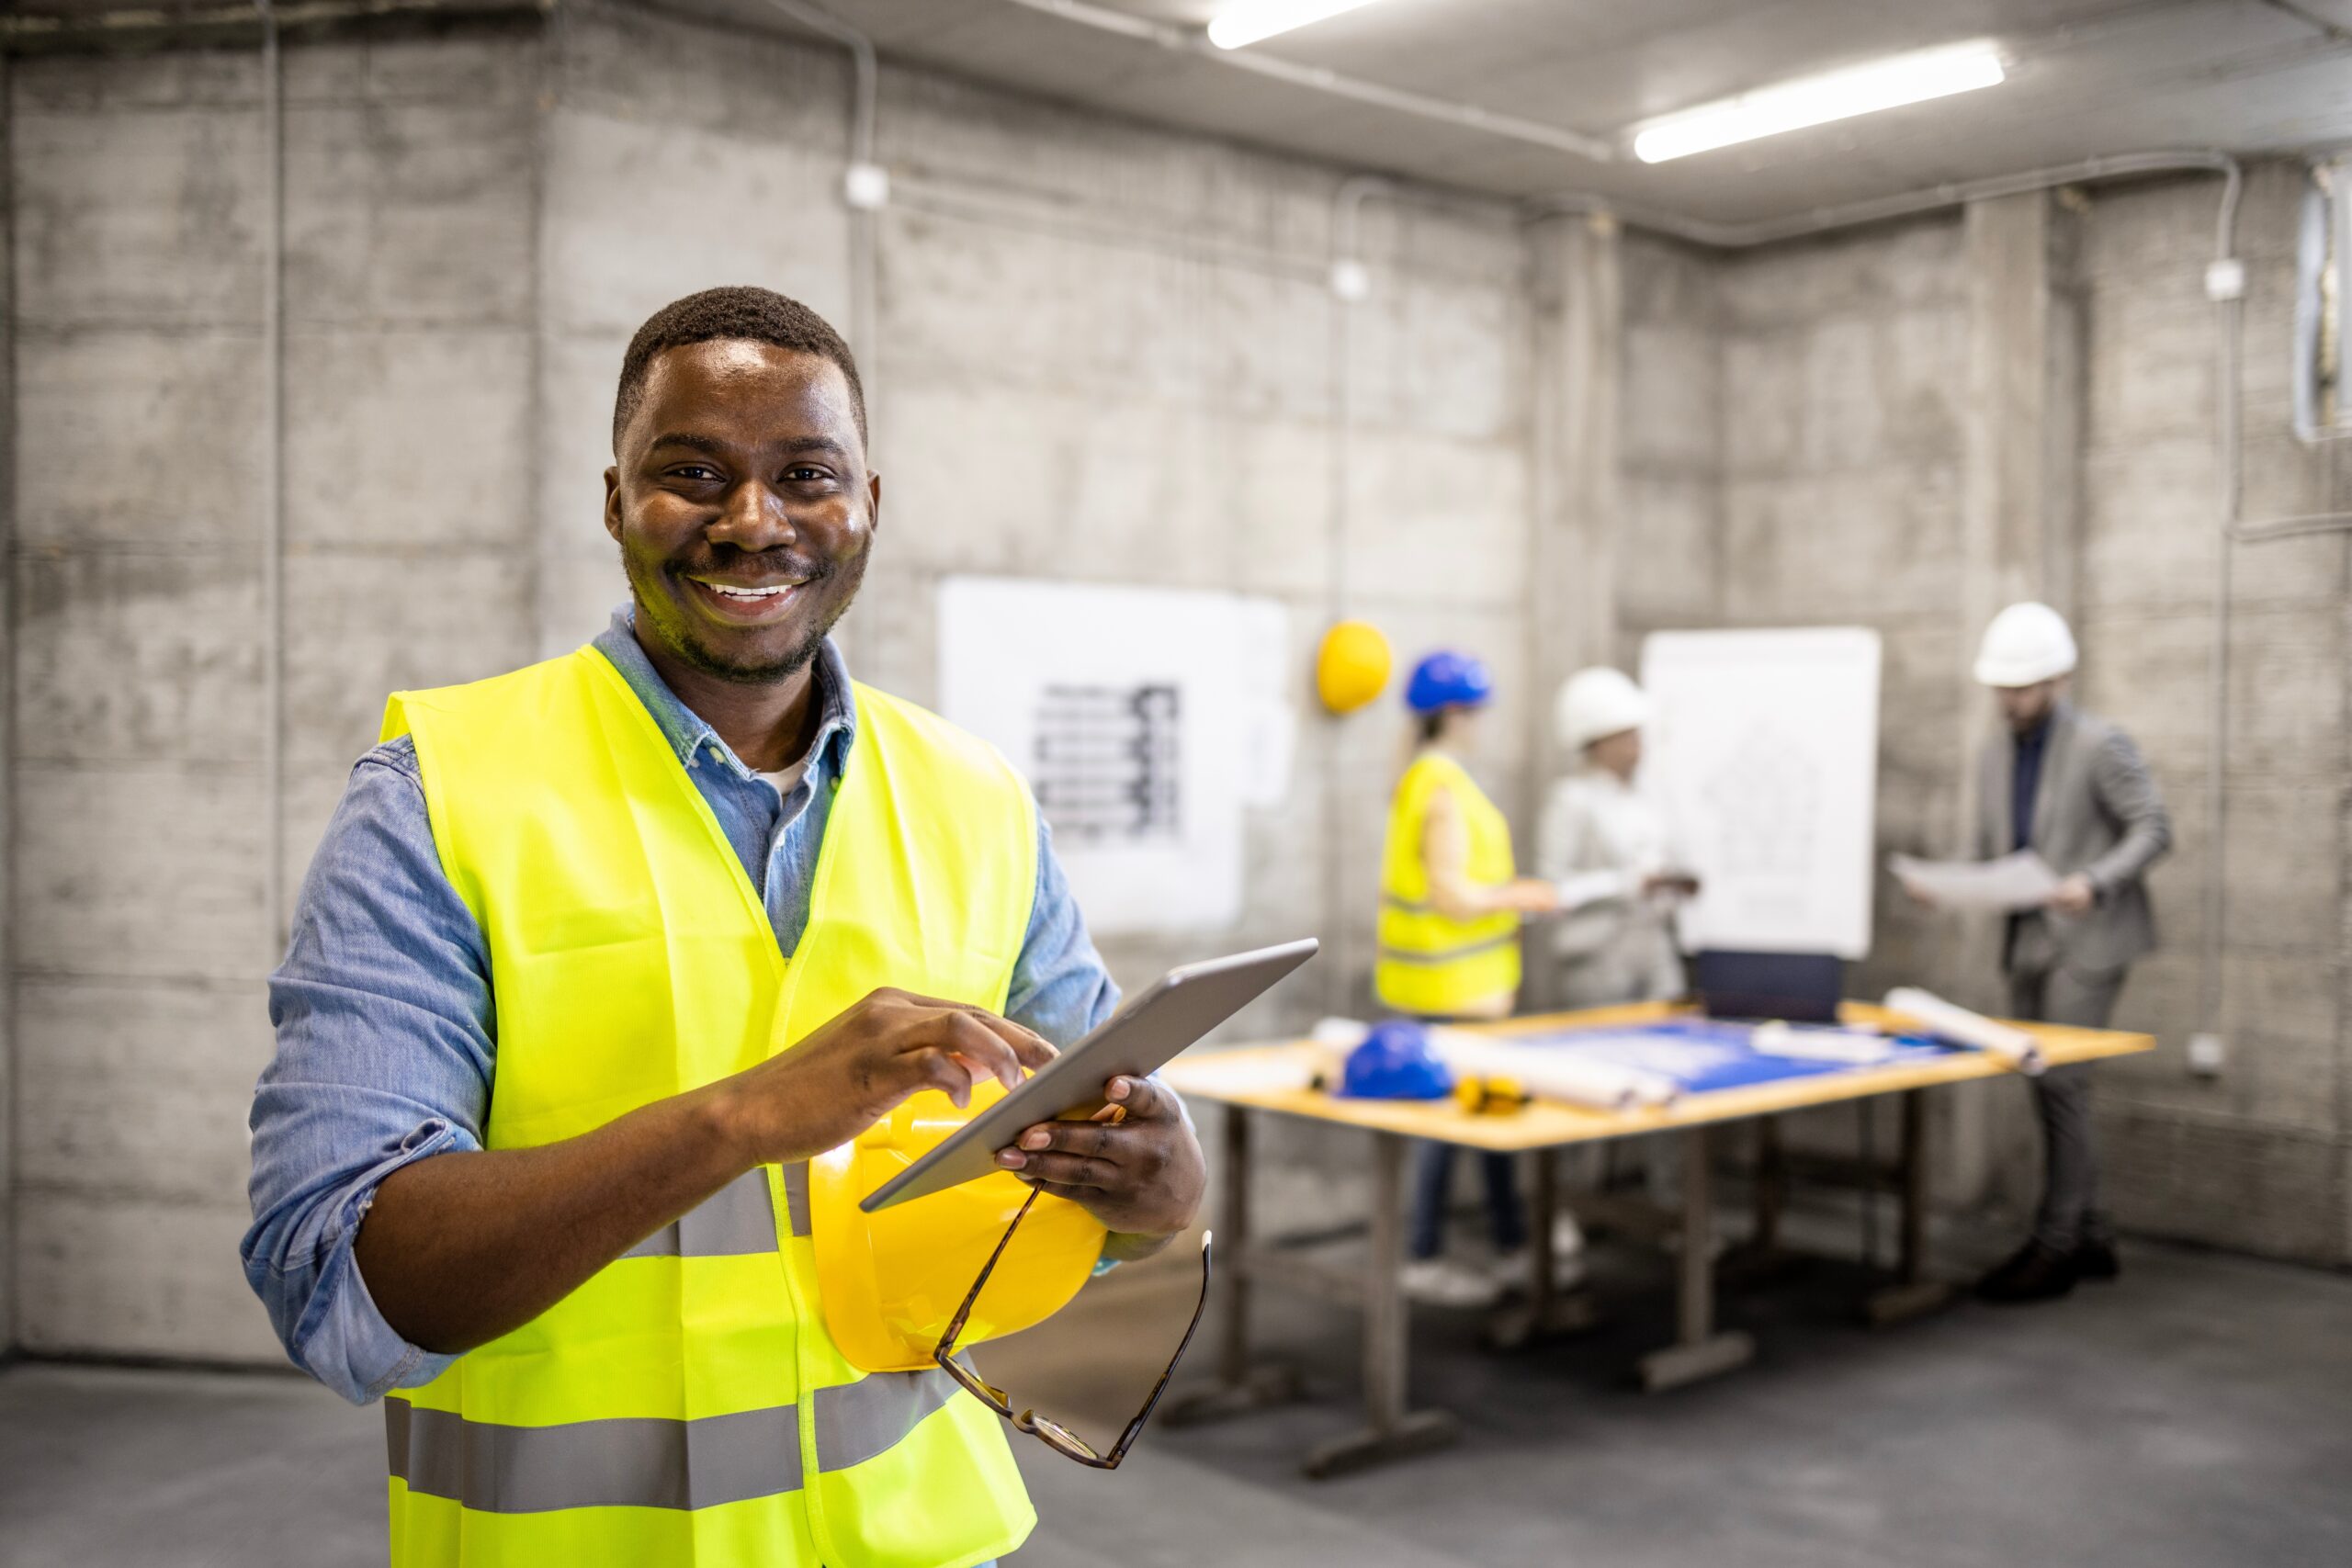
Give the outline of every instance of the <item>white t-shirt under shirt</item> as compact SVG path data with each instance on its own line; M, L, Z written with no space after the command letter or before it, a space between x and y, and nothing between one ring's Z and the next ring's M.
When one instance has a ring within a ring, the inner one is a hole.
M787 799L801 781L807 770L808 758L805 752L801 757L783 769L774 772L761 772L756 775L775 788L781 799Z

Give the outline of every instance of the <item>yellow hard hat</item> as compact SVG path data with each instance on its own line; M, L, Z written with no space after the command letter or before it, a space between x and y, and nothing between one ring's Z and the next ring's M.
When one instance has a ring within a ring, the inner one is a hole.
M857 1201L913 1163L1005 1091L990 1080L977 1087L967 1110L934 1089L915 1094L863 1134L810 1161L810 1225L823 1314L831 1337L850 1363L866 1372L930 1369L938 1340L1032 1190L1010 1172L1001 1171L866 1214ZM1106 1239L1106 1229L1076 1202L1041 1193L996 1267L958 1342L967 1345L1033 1326L1068 1303L1091 1276Z
M1386 638L1374 626L1361 620L1342 620L1333 625L1323 637L1317 660L1317 685L1321 699L1332 712L1343 714L1356 710L1375 700L1385 688L1392 668L1392 653Z

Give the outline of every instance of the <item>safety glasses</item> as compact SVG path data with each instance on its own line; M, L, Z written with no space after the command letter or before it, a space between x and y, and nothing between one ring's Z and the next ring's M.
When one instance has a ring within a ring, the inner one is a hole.
M1204 1232L1201 1242L1202 1292L1181 1341L1140 1411L1127 1426L1107 1455L1101 1454L1067 1427L1027 1410L1015 1414L1004 1392L981 1379L972 1367L955 1359L957 1341L979 1296L1016 1230L1039 1195L1034 1188L943 1335L933 1355L936 1363L967 1390L1021 1431L1036 1437L1058 1452L1088 1467L1107 1470L1117 1468L1148 1419L1191 1340L1205 1308L1210 1273L1210 1235Z

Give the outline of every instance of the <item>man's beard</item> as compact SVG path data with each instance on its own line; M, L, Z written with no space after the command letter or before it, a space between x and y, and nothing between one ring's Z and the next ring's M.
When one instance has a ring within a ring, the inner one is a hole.
M623 559L640 613L652 615L662 640L690 668L716 679L744 685L774 684L795 676L813 660L835 625L854 600L865 569L865 553L844 564L807 561L793 561L788 575L803 577L802 591L839 584L839 600L783 657L753 665L726 660L702 642L670 594L650 594L636 581L636 572L624 547ZM680 577L684 570L667 562L656 570L668 578Z

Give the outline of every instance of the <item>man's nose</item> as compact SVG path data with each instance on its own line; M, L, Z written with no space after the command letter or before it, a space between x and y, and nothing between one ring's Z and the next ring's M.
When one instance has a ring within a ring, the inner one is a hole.
M751 553L791 542L796 536L782 499L766 485L755 480L745 480L729 492L720 517L705 531L711 542L726 542Z

